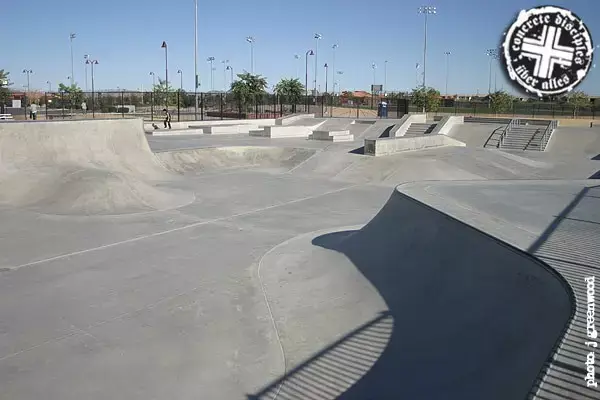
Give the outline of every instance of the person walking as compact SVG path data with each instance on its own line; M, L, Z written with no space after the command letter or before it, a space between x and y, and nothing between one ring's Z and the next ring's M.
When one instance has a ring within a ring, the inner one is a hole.
M164 123L164 128L166 129L168 124L168 128L171 129L171 117L172 119L170 112L165 108L163 111L165 116Z
M32 120L36 120L37 119L37 115L38 107L36 103L34 102L35 103L31 103L30 108L30 116Z
M87 105L85 101L84 100L81 104L82 113L85 115L87 114Z

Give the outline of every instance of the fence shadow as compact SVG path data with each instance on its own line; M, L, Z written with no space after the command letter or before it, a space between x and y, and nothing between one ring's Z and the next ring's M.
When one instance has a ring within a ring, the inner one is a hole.
M389 312L385 315L394 325L389 342L377 360L364 376L354 382L349 375L348 389L343 393L319 392L318 388L328 379L315 365L319 365L326 354L328 358L323 364L334 365L335 352L324 350L250 399L261 399L287 387L293 387L295 391L280 399L506 399L525 398L533 386L539 373L570 318L572 307L572 300L563 280L538 260L395 191L388 202L372 221L360 230L331 233L314 238L313 245L342 253L371 283L388 306ZM356 346L344 355L347 361L358 360L366 355ZM361 329L348 335L341 341L360 336ZM373 344L371 338L362 343ZM301 375L302 381L292 381Z

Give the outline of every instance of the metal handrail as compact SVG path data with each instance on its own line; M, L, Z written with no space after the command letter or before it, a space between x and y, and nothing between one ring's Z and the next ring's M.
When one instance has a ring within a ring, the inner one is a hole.
M505 128L500 137L500 139L495 147L499 148L501 147L504 139L508 133L514 126L519 125L520 125L520 120L517 118L513 118Z
M540 149L541 151L545 151L545 147L547 143L548 142L545 143L546 140L550 140L546 138L555 130L558 125L558 121L556 120L552 120L548 125L545 130L540 142Z
M499 126L501 127L496 128L490 135L484 144L484 146L482 147L486 148L488 144L488 143L500 129L506 129L506 127Z
M540 131L540 129L536 129L536 130L531 137L527 143L523 150L527 150L527 149L531 143L538 134Z

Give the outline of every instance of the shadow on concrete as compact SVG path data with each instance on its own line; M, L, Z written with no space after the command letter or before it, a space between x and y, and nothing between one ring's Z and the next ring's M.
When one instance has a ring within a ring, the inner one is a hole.
M597 171L597 172L591 175L588 179L600 179L600 170Z
M332 365L332 361L324 360L327 349L317 354L251 398L264 400L275 391L293 390L294 394L280 398L315 399L511 399L526 398L569 321L572 313L572 294L564 280L544 263L448 216L395 191L381 211L363 229L326 234L313 239L313 245L343 253L376 289L387 304L394 327L387 346L370 370L357 381L347 374L351 387L339 396L326 390L327 376L302 371L321 371L313 367L321 363ZM355 347L344 350L346 359L356 361L369 356L369 351ZM345 336L339 343L353 339L363 327ZM339 380L345 371L333 369Z
M364 155L364 146L361 146L361 147L354 149L350 151L348 152L352 154L357 154Z
M600 160L600 154L597 155L591 158L591 160Z

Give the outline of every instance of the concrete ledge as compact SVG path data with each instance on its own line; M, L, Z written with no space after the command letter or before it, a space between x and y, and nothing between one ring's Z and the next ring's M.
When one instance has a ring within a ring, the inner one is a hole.
M298 120L306 118L313 118L316 116L313 114L294 114L279 118L274 121L274 124L278 126L287 125L292 123Z
M146 134L152 136L168 136L189 135L200 135L205 134L204 129L197 128L199 129L164 129L162 128L157 130L151 130L146 131Z
M252 130L256 130L259 128L257 125L241 124L239 125L223 125L211 126L203 128L205 134L231 134L248 133Z
M252 125L256 126L267 125L275 125L275 119L245 119L243 120L204 120L172 122L171 123L173 129L201 129L208 126L229 125ZM144 128L147 132L153 129L152 124L155 124L161 127L163 123L161 119L157 117L155 121L150 123L146 122L144 124Z
M313 131L311 135L309 135L309 139L318 140L331 141L335 142L350 141L354 141L354 136L350 134L350 130L328 131L322 131L316 130L318 131Z
M433 135L447 135L455 125L460 125L464 124L464 116L445 116L439 121L437 125L430 134Z
M410 137L380 138L378 139L365 139L364 154L374 156L382 156L407 151L438 147L451 146L465 147L467 144L451 138L445 135L426 135L428 136Z
M426 113L416 113L410 114L410 113L403 116L397 124L391 129L389 134L390 138L404 136L412 123L426 123Z

